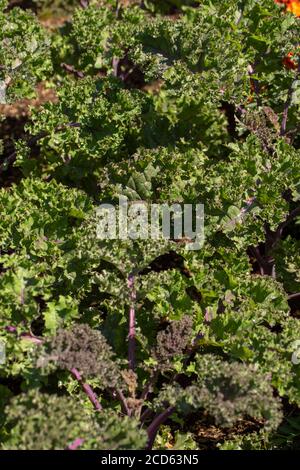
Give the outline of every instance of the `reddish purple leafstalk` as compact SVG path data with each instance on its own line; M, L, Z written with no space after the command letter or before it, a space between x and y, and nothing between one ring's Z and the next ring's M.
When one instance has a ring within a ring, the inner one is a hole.
M147 449L151 450L156 437L156 435L161 425L172 415L176 408L172 406L167 407L164 411L157 415L147 429L148 437Z
M33 335L29 333L21 333L20 336L22 339L26 339L26 340L31 342L34 343L39 344L43 343L43 340L39 338L38 338Z
M17 332L17 328L14 326L8 325L10 326L6 326L5 329L7 332L11 333L15 333Z
M80 373L79 372L76 368L72 368L70 371L73 376L78 382L81 385L82 389L88 397L95 409L95 410L100 411L102 410L102 407L97 398L96 395L89 384L85 383L82 378Z
M128 288L130 292L130 301L129 320L129 324L128 347L128 357L129 369L134 370L135 366L135 349L136 345L135 334L135 321L136 323L135 314L135 307L136 293L134 283L134 275L131 273L128 277Z
M78 438L74 440L71 444L67 446L66 450L76 450L84 443L84 439L80 438Z

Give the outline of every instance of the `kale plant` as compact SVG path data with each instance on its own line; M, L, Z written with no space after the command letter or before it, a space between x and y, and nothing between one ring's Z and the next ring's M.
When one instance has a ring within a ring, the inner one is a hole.
M201 449L198 426L215 427L220 437L213 447L223 449L270 449L299 447L300 366L300 291L299 223L300 219L299 57L300 1L249 0L153 1L102 0L74 2L34 2L37 17L29 8L21 9L0 0L0 84L2 93L0 139L0 341L6 351L6 361L0 365L0 446L4 449ZM99 204L107 203L120 210L120 198L126 196L130 204L204 204L205 241L200 250L189 250L191 239L173 236L167 239L99 238ZM54 90L55 98L39 106L32 106L23 120L6 116L6 105L15 106L21 98L29 102L40 83ZM61 24L46 24L57 4L63 11Z

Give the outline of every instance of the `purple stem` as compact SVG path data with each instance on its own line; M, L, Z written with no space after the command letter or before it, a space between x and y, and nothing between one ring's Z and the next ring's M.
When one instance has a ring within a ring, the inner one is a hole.
M115 16L117 20L119 18L120 10L121 5L120 4L119 0L116 0L116 5Z
M299 298L300 298L300 292L292 294L291 293L288 297L288 300L293 300Z
M30 332L28 333L24 332L20 334L19 337L25 339L34 343L39 344L43 343L43 339L39 338L35 336L31 333ZM17 329L15 326L9 325L5 327L5 330L10 333L17 333Z
M79 2L80 6L84 9L88 7L89 5L89 1L87 0L80 0Z
M7 331L10 333L15 333L17 332L17 328L14 326L8 325L10 326L6 326L5 329Z
M276 242L281 238L283 231L296 217L300 216L300 207L297 207L289 214L285 221L281 223L275 233L275 242Z
M39 344L43 343L43 339L38 338L33 335L30 333L21 333L20 336L22 338L37 344Z
M65 450L77 450L79 446L80 447L84 442L84 439L80 438L75 439L70 445L69 444Z
M81 385L82 389L89 399L93 405L95 409L95 410L100 411L102 410L102 407L97 398L94 392L89 384L84 382L79 371L75 368L70 369L70 371L73 376L78 382Z
M75 69L75 67L69 64L63 62L62 64L61 62L61 67L69 73L73 74L75 76L78 78L84 78L84 76L85 76L83 72Z
M129 369L134 370L135 366L135 355L136 343L135 334L136 336L135 327L136 320L135 315L135 307L136 293L134 283L134 275L131 273L128 277L128 288L130 292L130 301L129 320L129 324L128 347L128 355Z
M113 57L112 64L113 71L113 75L114 77L118 77L118 71L120 59L115 57Z
M121 404L123 413L127 415L127 416L131 416L131 410L128 406L127 401L123 393L120 389L116 389L116 393Z
M257 261L260 269L260 273L261 275L265 275L269 273L270 269L270 265L269 264L264 258L261 254L259 248L257 247L250 247L250 249L253 255Z
M155 438L160 426L172 415L176 408L174 406L170 406L161 413L156 416L150 425L147 430L148 436L147 450L151 450L154 442Z

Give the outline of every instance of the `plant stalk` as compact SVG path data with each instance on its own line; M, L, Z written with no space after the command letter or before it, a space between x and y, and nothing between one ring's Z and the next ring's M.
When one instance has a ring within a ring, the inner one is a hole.
M176 408L174 406L170 406L162 412L156 416L150 425L147 430L148 436L147 450L151 450L156 437L158 431L161 425L172 415Z
M134 275L131 273L128 277L128 287L130 294L130 299L129 322L128 346L128 357L129 369L134 370L135 366L135 360L136 338L136 331L135 329L136 323L135 306L136 294L134 282Z
M102 410L102 407L96 396L96 395L89 384L84 382L79 371L75 368L71 368L70 371L74 378L77 380L85 394L86 394L93 405L95 409L95 410L100 411Z

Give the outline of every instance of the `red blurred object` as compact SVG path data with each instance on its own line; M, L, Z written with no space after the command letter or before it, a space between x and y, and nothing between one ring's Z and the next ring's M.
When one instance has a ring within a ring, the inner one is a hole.
M275 3L285 5L287 10L288 11L296 15L296 16L300 17L300 0L275 0Z
M283 65L288 69L292 70L296 70L298 67L298 65L296 61L291 58L295 55L291 52L289 52L287 56L283 58Z

